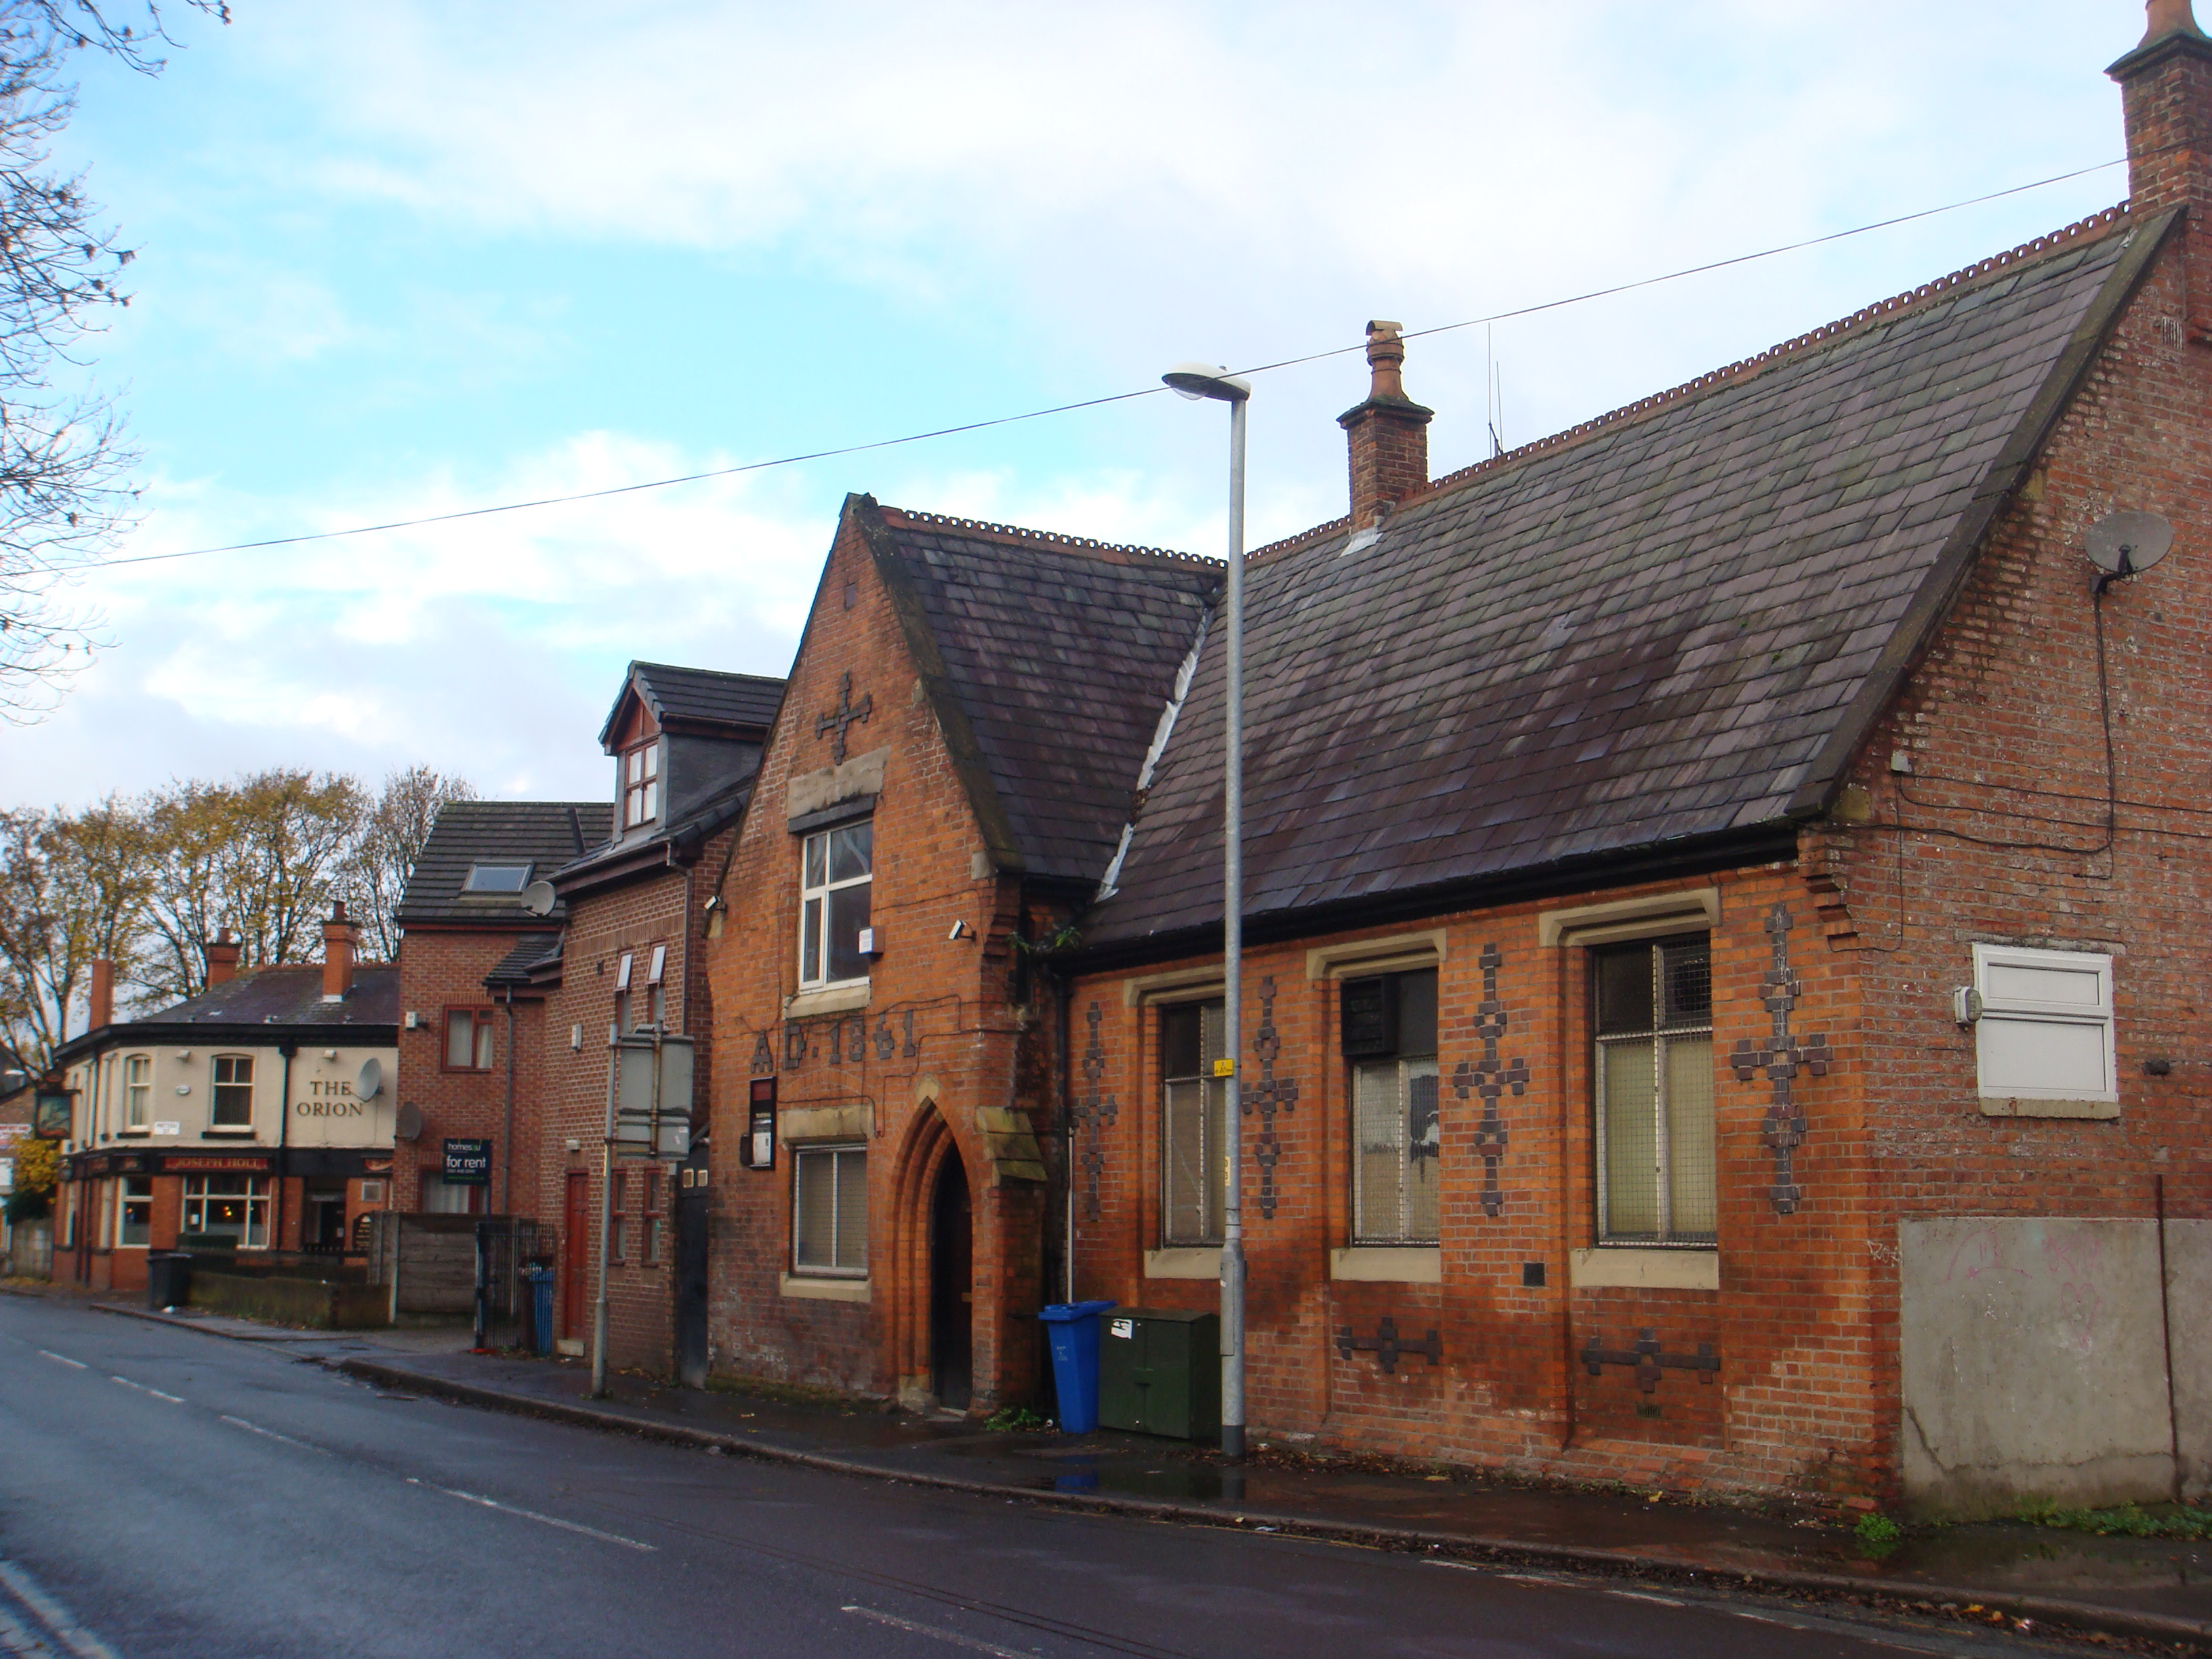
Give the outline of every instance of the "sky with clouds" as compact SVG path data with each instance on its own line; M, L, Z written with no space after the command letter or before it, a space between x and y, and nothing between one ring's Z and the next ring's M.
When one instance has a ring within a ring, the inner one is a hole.
M1357 343L1370 316L1421 328L1498 313L1912 212L2120 158L2119 98L2100 70L2142 34L2137 0L1582 0L1582 3L817 4L234 0L231 26L172 9L179 49L158 80L88 62L80 113L60 148L135 248L135 301L94 349L142 454L144 518L122 553L164 553L684 475L1145 387L1179 359L1249 365ZM381 775L422 761L503 796L597 797L608 778L592 738L630 658L782 673L847 490L921 509L1212 553L1222 544L1223 431L1218 410L1155 396L967 435L585 503L295 547L116 567L79 584L111 643L43 721L0 732L0 804L70 802L279 763ZM1407 389L1434 408L1433 471L1486 455L1485 378L1495 359L1508 446L1586 419L2111 204L2126 188L2118 169L1721 272L1412 343ZM1357 354L1261 375L1254 403L1250 519L1262 541L1345 510L1341 412L1365 392Z

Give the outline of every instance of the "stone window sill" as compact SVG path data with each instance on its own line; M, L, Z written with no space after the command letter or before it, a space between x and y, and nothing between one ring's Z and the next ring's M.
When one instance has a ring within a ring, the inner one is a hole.
M2076 1098L2051 1099L1984 1096L1979 1097L1980 1112L1987 1116L2065 1119L2116 1120L2121 1115L2118 1100Z
M1221 1250L1214 1247L1178 1247L1146 1251L1144 1261L1144 1276L1148 1279L1209 1280L1219 1282Z
M1574 1288L1679 1289L1717 1291L1719 1288L1719 1253L1711 1249L1601 1247L1573 1250L1570 1254L1570 1282Z
M1358 1246L1330 1251L1330 1277L1334 1281L1441 1284L1441 1247L1395 1247Z
M799 1018L864 1009L869 1006L871 986L866 980L804 991L785 999L782 1012L785 1018Z
M845 1279L796 1275L786 1273L780 1275L779 1294L787 1297L866 1304L871 1300L870 1283L866 1279Z

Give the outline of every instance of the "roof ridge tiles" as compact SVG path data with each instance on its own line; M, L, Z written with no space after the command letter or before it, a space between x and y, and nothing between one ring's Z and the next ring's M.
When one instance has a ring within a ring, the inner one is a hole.
M1553 451L1718 386L1747 379L1789 357L1876 321L1883 321L2033 256L2040 256L2105 234L2130 217L2131 203L2124 201L1929 282L1885 299L1748 356L1530 442L1436 477L1425 489L1397 504L1401 507L1488 472ZM1328 529L1349 526L1348 518L1287 539L1300 543ZM1279 543L1260 551L1272 551L1288 544Z
M988 537L1012 538L1023 542L1042 542L1078 551L1097 551L1127 555L1195 568L1219 568L1224 561L1198 555L1138 544L1109 543L1095 538L899 507L884 502L878 510L919 526L934 526Z

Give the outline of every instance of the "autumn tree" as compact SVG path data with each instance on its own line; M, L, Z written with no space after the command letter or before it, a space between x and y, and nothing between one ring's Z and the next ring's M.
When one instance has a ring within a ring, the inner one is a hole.
M88 980L92 961L100 958L127 964L139 947L153 898L155 868L143 818L132 805L112 797L81 813L27 810L0 813L0 1017L11 1046L39 1066L66 1035L70 1011Z
M447 776L428 766L418 765L390 774L367 817L351 857L346 896L352 918L362 927L368 955L374 959L396 961L399 941L397 912L407 880L443 805L477 799L474 787L461 778Z
M133 256L101 222L81 177L54 169L50 146L74 114L76 87L69 68L76 52L98 51L149 76L163 67L158 50L172 42L157 5L118 0L0 0L0 718L20 722L44 712L67 672L88 660L88 618L63 600L68 580L112 544L129 523L134 495L125 478L132 460L111 403L83 384L77 349L112 307L129 303L118 278ZM193 8L228 21L222 0L189 0Z
M13 1188L6 1200L3 1216L11 1224L48 1215L59 1173L59 1153L55 1142L25 1136L14 1142L11 1154L15 1164Z

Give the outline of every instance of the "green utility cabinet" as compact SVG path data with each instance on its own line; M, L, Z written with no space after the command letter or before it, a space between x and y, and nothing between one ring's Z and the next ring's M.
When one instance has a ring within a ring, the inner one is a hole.
M1098 1419L1100 1426L1193 1440L1210 1439L1218 1435L1220 1413L1219 1319L1216 1313L1162 1309L1122 1308L1110 1310L1101 1318Z

